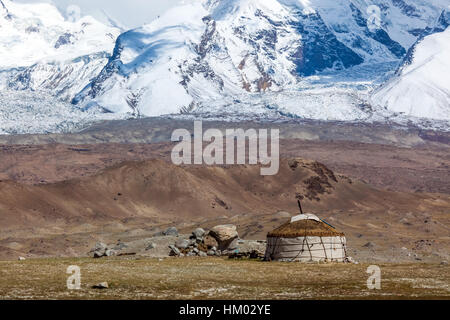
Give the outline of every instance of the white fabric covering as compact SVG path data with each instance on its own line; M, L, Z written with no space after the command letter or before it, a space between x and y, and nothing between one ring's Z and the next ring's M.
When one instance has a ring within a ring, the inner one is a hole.
M316 215L308 213L304 214L297 215L292 217L290 222L292 223L296 221L305 220L314 220L319 222L321 221Z
M265 260L309 262L314 261L344 262L346 259L346 238L341 236L327 237L308 236L306 237L289 238L273 237L269 237L267 240L267 247L265 255Z

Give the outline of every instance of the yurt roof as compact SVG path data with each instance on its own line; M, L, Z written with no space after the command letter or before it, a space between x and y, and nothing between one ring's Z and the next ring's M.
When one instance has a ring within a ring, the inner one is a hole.
M272 231L268 233L267 237L275 237L292 238L308 236L328 237L339 236L344 236L343 232L340 232L326 223L321 220L316 216L312 214L304 214L292 217L291 220Z

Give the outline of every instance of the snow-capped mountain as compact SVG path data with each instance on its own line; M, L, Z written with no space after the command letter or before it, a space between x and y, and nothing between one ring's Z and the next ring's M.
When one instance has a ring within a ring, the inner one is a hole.
M66 110L70 110L69 101L87 116L74 117L86 119L99 110L119 115L154 116L179 113L211 118L224 117L236 119L294 117L323 120L376 121L397 116L406 107L388 103L384 96L395 102L409 86L410 67L424 64L417 52L432 52L449 51L447 46L436 47L428 40L449 26L449 0L187 0L169 10L149 24L120 34L119 28L106 26L87 16L72 22L65 20L55 7L48 4L18 4L9 0L0 0L0 89L33 91L58 97ZM450 118L448 111L439 104L440 111L405 112L406 115L446 120ZM442 97L436 93L450 89L437 73L431 87L426 90L430 97ZM390 82L372 95L372 91L387 81ZM433 59L433 71L442 59ZM6 110L0 100L0 109Z
M370 118L374 111L367 107L366 100L371 84L390 70L395 70L411 46L426 33L430 33L430 26L436 26L443 11L445 1L399 0L376 0L369 4L378 6L378 12L365 1L353 0L313 0L309 1L279 0L205 0L191 2L174 8L150 24L123 34L118 38L113 55L104 69L72 102L82 106L99 105L114 112L128 112L150 116L181 112L206 113L260 113L281 114L329 120L354 120Z
M65 19L57 8L50 4L44 3L28 4L16 3L9 0L0 0L0 89L33 90L48 91L53 95L69 101L91 81L102 69L108 61L117 38L120 33L119 29L104 25L89 16L82 17L76 21L69 21Z
M404 64L399 70L396 76L374 93L372 97L373 104L385 109L389 112L394 112L403 115L421 118L428 118L442 120L450 120L450 28L447 28L445 31L427 36L412 48L411 52Z

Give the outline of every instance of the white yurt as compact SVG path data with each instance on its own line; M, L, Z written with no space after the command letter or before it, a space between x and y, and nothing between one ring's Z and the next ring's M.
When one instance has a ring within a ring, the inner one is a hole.
M344 234L338 231L332 226L312 214L301 214L293 217L286 223L271 232L267 236L267 246L265 256L265 261L281 261L316 262L320 261L329 262L344 262L347 260L346 245L346 239Z

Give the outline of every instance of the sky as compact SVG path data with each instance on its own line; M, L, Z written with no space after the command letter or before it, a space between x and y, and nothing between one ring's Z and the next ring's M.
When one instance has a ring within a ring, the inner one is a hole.
M56 5L64 15L65 14L69 6L74 5L80 7L82 15L91 15L101 21L106 23L107 19L103 11L111 18L127 29L131 29L150 22L169 8L182 1L183 0L96 0L11 0L14 2L29 3L50 2Z

